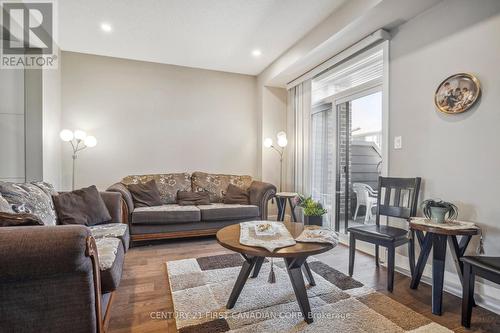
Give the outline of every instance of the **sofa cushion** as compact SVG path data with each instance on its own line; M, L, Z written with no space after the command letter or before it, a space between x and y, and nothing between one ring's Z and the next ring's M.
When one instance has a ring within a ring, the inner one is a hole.
M182 206L175 204L166 205L151 207L146 207L136 208L132 214L132 224L164 224L184 222L196 222L201 220L201 216L200 209L196 206Z
M241 204L245 205L249 204L249 197L248 190L245 190L239 187L232 184L229 184L227 191L224 197L223 202L226 204Z
M209 193L204 191L203 192L183 191L179 191L177 195L177 204L182 206L197 205L206 205L210 204L210 200Z
M130 238L128 229L128 225L123 223L107 223L109 224L104 224L92 226L89 227L92 235L95 239L108 238L118 238L122 241L125 252L129 249Z
M52 226L56 225L56 214L51 196L48 194L37 185L30 183L16 183L0 182L0 192L4 198L8 201L15 213L29 213L38 216L43 221L44 225L48 225Z
M43 226L44 224L42 220L37 216L32 214L22 213L6 213L0 211L0 227L21 226Z
M259 215L259 207L254 205L228 204L219 203L215 203L211 205L202 205L198 206L201 212L202 221L210 221L233 220L251 218L257 218Z
M134 175L125 177L121 182L126 185L132 184L145 183L149 181L154 179L159 190L161 199L164 204L176 203L177 193L179 190L184 191L191 191L191 177L189 173L172 173L170 174L162 174L140 175Z
M153 179L145 183L131 184L127 185L127 187L132 196L134 208L141 207L159 206L163 204L158 188L154 179Z
M223 202L223 198L228 188L229 184L235 185L247 191L252 181L251 176L245 176L218 174L210 174L202 172L194 172L192 175L192 191L206 191L210 193L210 202Z
M65 225L70 224L78 224L87 226L105 223L111 221L111 216L102 198L95 185L89 187L61 194L53 197L54 202L60 223Z
M103 293L114 291L118 286L120 282L124 259L124 251L122 243L118 238L104 238L95 239L96 243L99 263L99 267L101 272L101 288Z

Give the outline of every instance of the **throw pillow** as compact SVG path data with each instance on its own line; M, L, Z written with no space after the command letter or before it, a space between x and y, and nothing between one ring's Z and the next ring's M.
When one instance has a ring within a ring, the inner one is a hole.
M241 204L245 205L249 204L249 196L248 192L241 188L232 184L229 184L227 191L225 194L223 202L226 204Z
M131 184L127 185L127 187L130 192L131 193L135 208L142 207L160 206L163 205L159 191L155 180L152 180L145 183Z
M43 226L44 224L42 220L36 216L32 214L20 214L0 212L0 227L21 226Z
M72 192L62 193L53 197L54 202L59 220L61 224L77 224L89 226L108 222L112 219L108 210L100 194L95 186L90 186L90 187L77 190Z
M204 191L197 192L185 191L178 191L177 196L177 201L178 205L184 206L189 205L208 205L210 204L210 200L209 193Z
M0 194L0 213L14 213L11 206L5 198Z
M18 183L0 182L0 192L10 205L15 213L28 213L36 215L43 221L45 225L56 225L56 213L54 209L51 196L48 194L37 185L30 183Z

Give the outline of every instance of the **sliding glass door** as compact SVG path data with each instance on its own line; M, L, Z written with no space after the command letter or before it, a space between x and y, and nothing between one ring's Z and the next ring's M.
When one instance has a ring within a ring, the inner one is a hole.
M337 144L336 148L337 154L336 196L335 229L346 233L349 226L374 223L374 210L376 206L376 196L377 182L382 170L382 91L377 87L370 91L353 95L343 99L336 105L337 115Z

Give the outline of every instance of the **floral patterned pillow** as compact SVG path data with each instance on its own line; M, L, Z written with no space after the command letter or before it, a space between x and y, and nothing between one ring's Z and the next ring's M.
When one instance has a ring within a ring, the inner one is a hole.
M176 203L177 199L177 191L191 191L191 177L189 173L173 173L169 174L162 174L140 175L127 176L121 182L126 185L142 183L146 183L149 181L154 179L159 190L161 199L164 204L169 204Z
M242 176L238 175L212 174L201 172L194 172L192 175L192 189L194 192L205 191L209 192L210 202L222 202L227 191L229 184L232 184L246 191L250 186L252 182L252 177L245 175Z
M0 193L0 212L3 213L14 213L11 206L8 202Z
M10 205L15 213L26 213L36 215L43 221L44 225L52 226L55 225L57 220L51 196L38 186L32 183L16 183L0 182L0 192Z

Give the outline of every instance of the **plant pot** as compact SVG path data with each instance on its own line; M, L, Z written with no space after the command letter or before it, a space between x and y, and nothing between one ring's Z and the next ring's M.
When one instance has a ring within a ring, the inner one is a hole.
M449 210L448 208L438 207L430 207L431 216L431 220L436 223L444 223L446 214L447 214Z
M323 216L308 216L304 215L304 225L313 225L322 226L323 222Z

